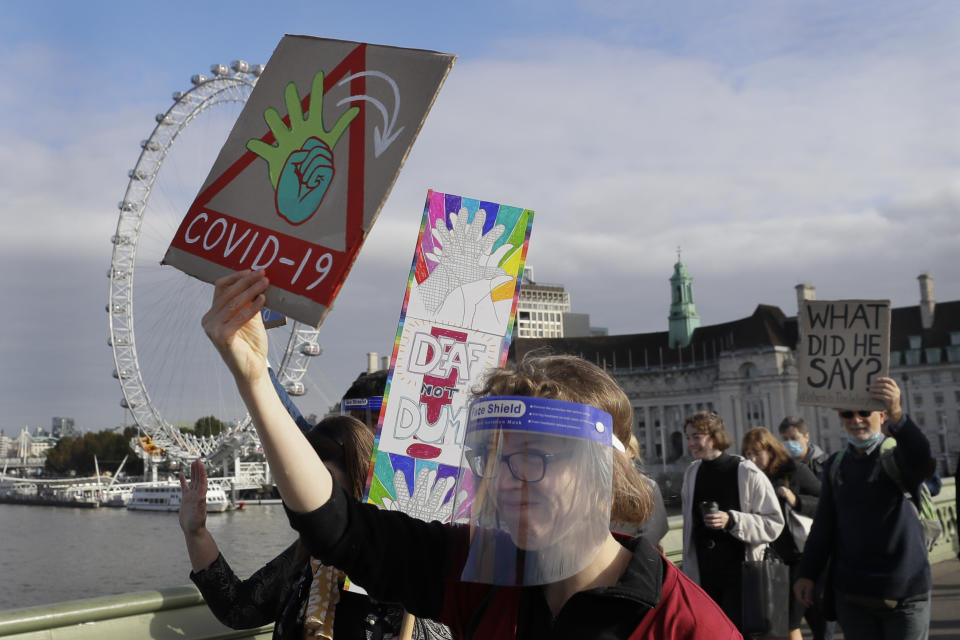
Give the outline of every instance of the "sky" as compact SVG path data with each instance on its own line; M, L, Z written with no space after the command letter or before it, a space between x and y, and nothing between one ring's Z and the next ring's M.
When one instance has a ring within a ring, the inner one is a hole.
M0 29L0 266L3 270L0 351L0 429L13 436L24 426L49 427L52 416L72 416L81 429L100 430L127 422L107 340L107 277L118 208L140 149L175 92L190 89L190 76L238 58L264 64L285 32L456 53L456 62L361 253L319 335L324 354L310 363L303 412L323 414L366 366L366 353L390 354L426 192L429 188L534 209L536 214L527 262L538 281L565 285L574 308L613 334L667 330L670 278L679 248L693 278L696 305L704 326L742 318L764 303L796 314L796 283L813 284L819 299L890 299L894 306L916 305L919 273L933 275L937 301L960 300L960 7L951 2L742 1L734 3L505 0L477 3L291 1L272 4L243 2L90 2L5 3ZM168 380L149 389L153 398L174 397L183 352L207 350L198 320L213 290L206 284L192 310L136 307L138 352L142 365L167 370ZM219 125L198 120L187 128L194 140L160 169L169 193L200 183L219 146L203 138ZM225 389L222 366L212 357L199 371ZM212 154L205 169L191 151L189 145Z

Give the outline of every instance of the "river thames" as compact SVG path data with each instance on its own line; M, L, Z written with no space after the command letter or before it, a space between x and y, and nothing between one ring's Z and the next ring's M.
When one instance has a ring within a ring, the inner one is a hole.
M129 511L125 509L80 509L0 504L0 610L134 591L149 590L189 584L190 565L176 513ZM241 511L209 515L207 524L225 557L240 577L245 578L289 545L296 538L280 505L249 506Z

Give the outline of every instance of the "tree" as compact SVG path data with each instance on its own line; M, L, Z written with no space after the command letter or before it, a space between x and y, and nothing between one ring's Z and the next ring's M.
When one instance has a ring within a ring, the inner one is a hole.
M95 472L94 455L103 471L118 466L125 456L131 456L136 462L136 456L129 446L130 438L125 434L118 434L111 430L105 430L98 432L87 432L77 437L62 437L47 454L45 468L49 473L64 474L74 470L78 475L89 475ZM128 466L127 471L132 471Z
M213 416L199 418L195 424L193 433L197 436L214 436L219 434L226 429L226 425L215 417Z

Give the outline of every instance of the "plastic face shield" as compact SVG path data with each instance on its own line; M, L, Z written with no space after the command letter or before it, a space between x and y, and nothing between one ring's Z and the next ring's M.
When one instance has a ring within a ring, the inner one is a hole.
M587 567L608 535L612 500L612 419L609 414L589 405L534 397L496 396L478 399L471 404L465 435L463 470L454 494L459 504L470 499L471 548L461 578L466 581L518 586L542 585L568 578ZM468 510L466 505L456 504L454 514Z

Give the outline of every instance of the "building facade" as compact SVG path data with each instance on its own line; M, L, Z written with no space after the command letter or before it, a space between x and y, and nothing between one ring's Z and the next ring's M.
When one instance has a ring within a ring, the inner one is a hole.
M539 283L535 281L532 267L526 267L523 274L517 306L516 327L516 335L520 338L560 338L564 336L564 314L570 312L570 296L562 285Z
M68 417L53 417L51 423L51 433L55 438L70 437L76 437L78 434L75 427L75 419Z
M724 420L734 444L730 451L738 452L743 433L755 426L766 426L776 433L780 421L787 416L802 416L808 424L812 440L829 452L845 446L845 433L834 409L797 404L798 376L796 358L798 332L796 316L787 317L777 306L758 305L751 316L722 324L699 326L699 316L686 344L680 338L689 327L671 312L669 331L638 334L582 338L518 339L512 349L515 359L530 351L546 348L553 352L577 355L601 366L617 380L634 405L634 427L648 470L675 480L690 460L683 432L684 417L698 410L716 411ZM954 472L960 447L960 301L934 304L931 277L921 276L921 305L893 309L891 320L891 374L902 387L904 408L927 433L942 474ZM680 299L689 319L695 312L691 288ZM815 298L815 289L809 285L797 286L798 300ZM686 274L685 267L674 272Z

